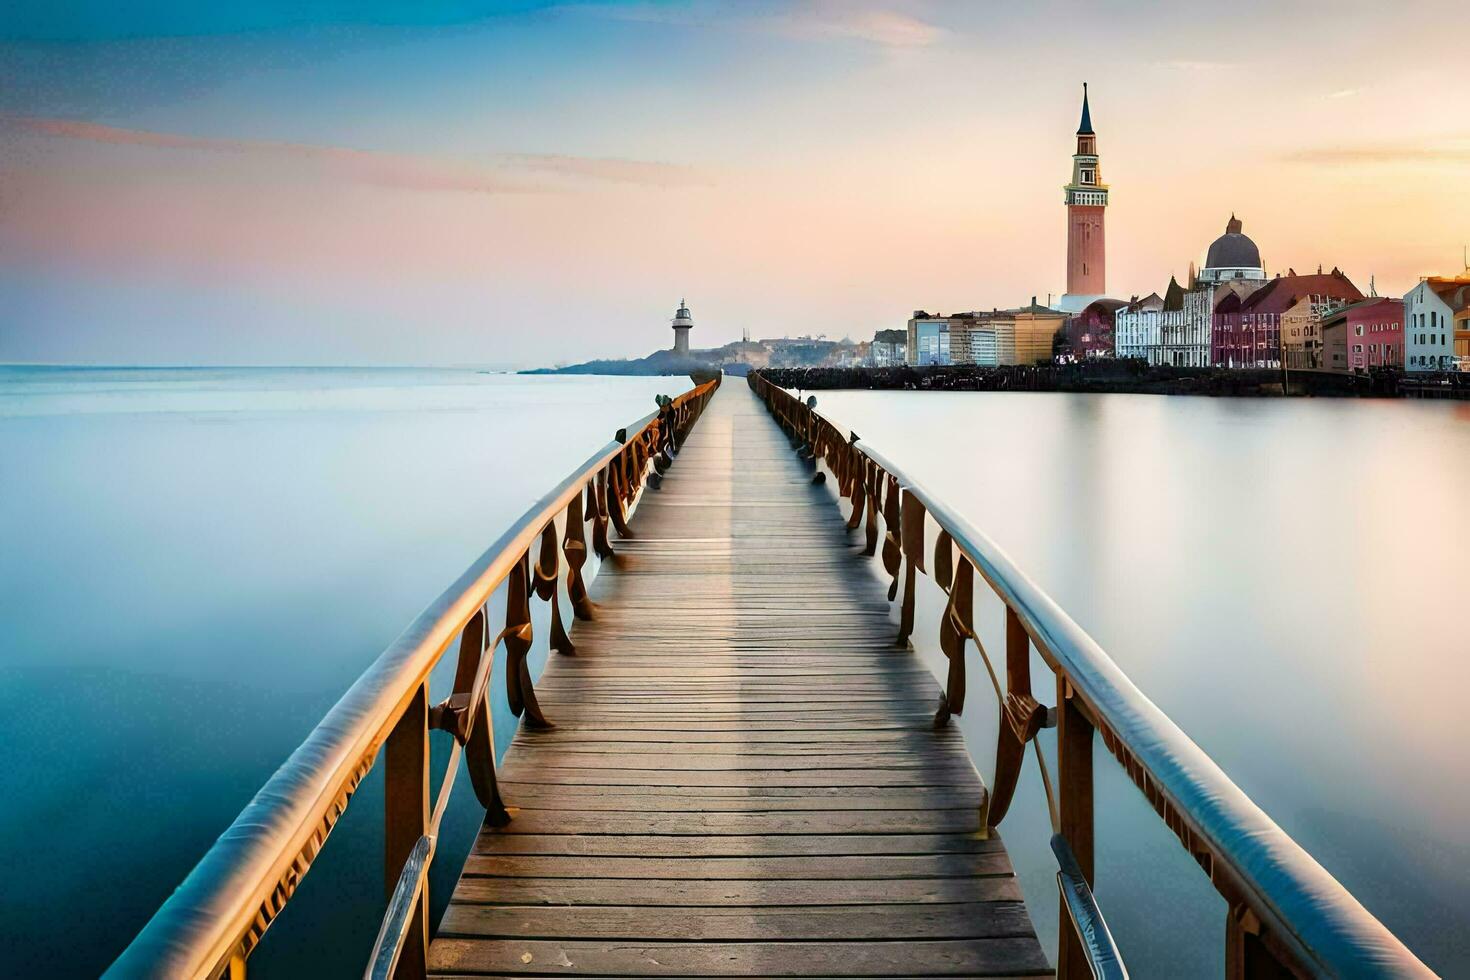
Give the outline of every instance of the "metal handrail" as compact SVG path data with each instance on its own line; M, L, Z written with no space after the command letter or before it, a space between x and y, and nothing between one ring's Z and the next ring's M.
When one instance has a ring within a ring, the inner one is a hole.
M631 503L652 461L659 470L718 385L718 377L668 401L624 431L631 435L607 443L554 489L541 498L410 624L355 682L228 827L108 970L110 977L203 978L244 975L244 961L299 884L382 747L405 722L410 705L427 696L428 677L455 638L473 621L483 622L484 608L492 593L511 576L525 586L531 550L563 514L580 513L581 495L605 491L610 510L587 515L602 539L608 519L621 530L623 502ZM484 682L474 685L481 703L472 702L467 684L460 704L445 703L446 725L483 709ZM407 865L421 835L433 840L430 834L414 833L400 860ZM456 754L474 722L464 722L456 732ZM488 792L498 806L491 758ZM400 880L400 866L386 869L392 882ZM417 725L427 739L428 713Z
M1242 791L1198 745L1140 691L1101 647L1016 565L998 545L868 444L754 371L749 383L809 456L826 461L840 481L838 493L854 500L853 529L867 505L871 555L879 503L891 548L884 553L897 595L899 556L905 564L904 622L899 635L904 644L912 627L912 570L925 565L923 524L930 519L940 528L934 562L947 541L989 584L1023 632L1021 653L1029 639L1058 678L1058 715L1077 711L1089 737L1093 728L1229 902L1232 949L1226 949L1230 972L1249 973L1251 959L1262 955L1312 976L1433 977L1433 972ZM1031 699L1028 676L1020 697L1012 684L1002 697L1001 738L1014 729L1024 743L1050 724L1051 713ZM1068 828L1067 772L1062 772L1061 833L1069 852L1086 850L1085 881L1091 881L1091 762L1085 761L1085 797L1072 828ZM1015 786L1012 774L998 813L988 814L998 824ZM963 703L963 655L958 662L959 705ZM939 722L963 709L942 704ZM955 661L951 653L951 687L956 686Z

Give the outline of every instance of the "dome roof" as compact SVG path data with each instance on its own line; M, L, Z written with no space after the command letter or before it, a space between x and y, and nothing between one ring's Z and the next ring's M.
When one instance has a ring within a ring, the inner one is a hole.
M1250 238L1242 234L1242 223L1232 214L1225 234L1215 240L1209 247L1205 264L1205 268L1263 268L1257 246Z

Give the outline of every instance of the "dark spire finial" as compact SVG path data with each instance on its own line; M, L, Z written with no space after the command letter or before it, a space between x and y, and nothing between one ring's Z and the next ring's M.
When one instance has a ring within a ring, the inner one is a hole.
M1077 135L1093 135L1094 131L1092 126L1087 89L1087 83L1083 82L1084 96L1080 126Z

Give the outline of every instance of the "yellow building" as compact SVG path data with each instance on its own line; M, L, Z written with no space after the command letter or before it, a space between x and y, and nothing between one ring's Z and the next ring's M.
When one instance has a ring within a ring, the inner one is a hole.
M1026 307L995 312L992 321L996 331L999 364L1005 365L1027 365L1039 363L1051 363L1054 339L1065 323L1066 313L1039 305L1034 296L1030 305Z

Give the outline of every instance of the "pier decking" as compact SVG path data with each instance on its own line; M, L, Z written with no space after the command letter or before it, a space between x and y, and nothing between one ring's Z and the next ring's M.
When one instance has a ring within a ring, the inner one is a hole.
M498 771L510 824L483 828L428 953L433 975L1014 976L1050 973L1002 844L981 834L982 785L957 729L932 724L941 689L912 653L895 648L884 588L866 568L825 491L812 481L761 402L739 383L720 387L657 492L644 493L614 566L605 566L592 588L598 615L572 630L576 656L553 655L535 691L552 729L521 728Z

